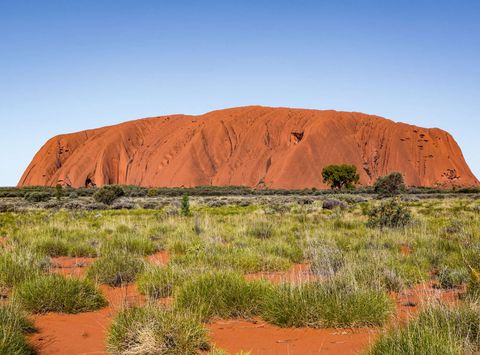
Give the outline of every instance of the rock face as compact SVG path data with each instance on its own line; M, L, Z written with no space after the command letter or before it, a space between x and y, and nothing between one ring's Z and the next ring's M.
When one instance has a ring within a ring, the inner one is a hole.
M413 186L471 186L480 184L467 165L459 147L450 134L439 129L426 129L360 113L265 107L254 106L220 110L197 116L176 115L141 119L117 125L57 136L49 140L35 156L19 181L19 186L54 185L58 183L78 187L94 185L115 184L166 187L213 185L240 185L263 188L323 188L321 169L327 164L353 163L359 171L361 184L370 185L379 177L395 170L404 174L407 184Z

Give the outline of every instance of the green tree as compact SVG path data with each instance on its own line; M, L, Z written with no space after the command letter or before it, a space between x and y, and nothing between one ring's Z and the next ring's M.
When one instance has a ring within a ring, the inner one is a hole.
M359 182L359 176L356 167L353 165L342 164L344 165L329 165L323 168L322 173L323 178L323 182L329 184L332 189L353 188L355 184Z
M374 191L382 196L394 196L399 194L405 191L406 187L405 186L404 179L402 174L398 172L393 172L388 175L384 176L378 178L374 185Z

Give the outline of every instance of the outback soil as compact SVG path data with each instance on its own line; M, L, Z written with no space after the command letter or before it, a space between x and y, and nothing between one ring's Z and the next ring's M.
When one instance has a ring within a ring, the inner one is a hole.
M479 185L479 183L467 165L459 147L451 135L440 129L427 129L361 113L251 106L214 111L200 116L175 115L141 119L117 125L57 136L49 140L37 153L19 181L18 186L54 186L58 183L74 187L113 184L166 187L186 187L212 185L221 186L230 185L269 188L300 189L325 186L322 180L322 168L329 164L349 163L357 167L362 185L370 185L380 176L396 171L404 174L407 185L443 187Z
M361 351L366 349L378 332L374 329L365 328L352 330L348 329L322 329L300 328L280 328L261 321L255 322L249 322L241 320L216 321L209 326L211 337L217 346L233 354L241 350L250 351L254 354L278 355L285 354L311 355L324 354L357 354Z
M340 354L356 354L366 350L380 332L379 328L337 329L282 328L268 324L260 319L248 320L219 320L207 325L212 344L229 352L249 351L253 354L279 355ZM36 349L39 355L107 354L105 345L107 331L115 314L125 306L144 303L146 298L139 294L135 285L127 285L122 287L114 288L107 286L101 286L102 291L109 301L109 306L101 310L73 315L54 313L33 316L38 332L29 337L29 341ZM403 322L415 315L424 303L439 300L445 302L457 302L460 290L437 290L432 283L426 283L390 296L396 301L396 318ZM248 274L247 278L254 279L263 278L276 283L283 281L293 282L312 279L308 271L308 264L297 264L285 272ZM91 258L62 258L52 258L52 272L60 272L71 277L79 277L83 275L87 265L95 260ZM159 264L166 264L170 258L166 252L160 252L146 258L151 262ZM172 299L166 298L158 301L168 304Z

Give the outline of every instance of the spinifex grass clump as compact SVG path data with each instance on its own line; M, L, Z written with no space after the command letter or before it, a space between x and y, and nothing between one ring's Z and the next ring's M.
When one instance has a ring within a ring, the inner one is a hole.
M127 308L119 313L114 320L108 334L108 350L114 354L196 354L203 350L208 350L209 347L205 329L200 322L198 318L190 313L172 309L168 309L160 306L151 305L142 307Z
M34 250L42 254L47 255L51 257L68 256L75 257L95 257L97 254L95 247L87 242L83 241L77 241L52 237L36 240L33 246Z
M118 252L122 251L122 252L134 254L142 256L149 255L155 253L158 249L154 242L150 239L145 237L133 235L129 233L114 235L113 237L106 240L102 243L101 250L102 253Z
M272 237L274 231L274 227L272 222L265 219L258 219L250 222L247 229L247 234L260 239L268 239Z
M43 257L28 251L9 251L0 249L0 289L5 288L10 288L22 282L33 278L43 273L48 268L48 261Z
M291 265L291 261L284 257L278 256L259 245L242 241L236 245L225 245L221 244L213 245L185 245L186 252L182 254L176 255L171 259L173 263L183 266L205 267L217 270L233 270L246 273L250 272L287 270ZM177 244L174 248L181 246Z
M319 282L293 285L288 283L281 284L271 289L264 299L262 307L262 317L269 322L284 327L301 327L305 326L317 328L328 327L350 327L382 325L392 313L393 305L389 297L383 292L366 289L357 289L352 286L329 283L323 284Z
M169 265L164 267L154 266L149 267L138 277L137 282L139 292L153 298L159 298L171 296L175 287L177 287L193 276L193 272L199 272L199 270L195 270L183 268L182 267Z
M417 319L412 320L405 326L400 326L392 329L383 335L374 345L370 351L370 354L386 355L397 354L470 354L477 353L480 349L480 310L478 304L466 304L455 307L450 307L443 305L434 305L427 308L421 312Z
M177 308L188 310L192 312L198 312L204 320L209 320L216 317L225 318L250 317L259 313L262 300L268 287L265 283L257 281L246 281L243 275L231 272L212 272L195 277L183 284L175 295Z
M30 333L34 331L33 323L27 319L25 314L18 306L10 305L0 305L0 354L15 354L21 355L34 354L33 350L26 341L25 336L26 333Z
M48 275L40 276L25 282L15 288L13 298L24 308L29 311L35 313L57 312L68 313L77 313L95 310L106 306L107 302L97 287L91 281L72 278L67 278L60 275Z
M113 252L106 254L96 260L88 269L86 277L99 283L107 284L114 287L133 282L136 279L137 275L143 271L145 267L145 263L143 259L133 254L122 252Z
M334 241L324 240L316 240L310 242L307 249L307 256L310 263L310 268L313 273L321 277L330 278L334 277L345 265L345 259L343 251L338 247Z

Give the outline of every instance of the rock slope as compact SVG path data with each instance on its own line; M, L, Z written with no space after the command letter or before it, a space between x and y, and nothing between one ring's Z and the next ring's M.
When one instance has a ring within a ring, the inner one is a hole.
M413 186L471 186L480 184L467 165L459 147L450 134L439 129L426 129L360 113L251 106L214 111L200 116L174 115L141 119L112 126L57 136L49 140L37 153L19 181L18 186L55 185L59 183L76 187L110 184L124 184L165 187L212 185L241 185L262 188L323 188L321 169L328 164L347 163L356 165L360 175L360 184L371 185L378 177L396 170L404 174L407 184Z

